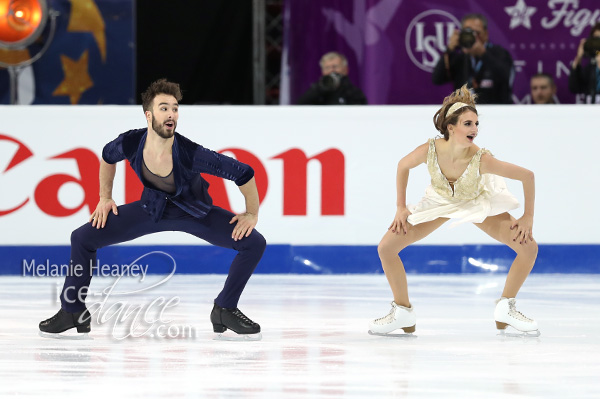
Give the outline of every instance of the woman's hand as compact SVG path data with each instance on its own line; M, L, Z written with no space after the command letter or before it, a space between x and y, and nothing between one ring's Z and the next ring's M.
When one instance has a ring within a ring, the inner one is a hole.
M392 223L388 229L397 234L404 233L402 234L407 234L409 223L408 225L407 218L411 213L408 209L404 207L405 208L398 208L396 214Z
M106 227L105 226L108 215L111 210L116 216L118 213L117 206L112 198L101 198L98 203L96 209L92 214L89 219L90 222L92 222L92 226L98 229Z
M533 241L532 229L533 225L533 217L528 215L524 215L519 219L514 221L511 227L511 230L514 230L513 241L518 241L522 244L525 244L529 241Z

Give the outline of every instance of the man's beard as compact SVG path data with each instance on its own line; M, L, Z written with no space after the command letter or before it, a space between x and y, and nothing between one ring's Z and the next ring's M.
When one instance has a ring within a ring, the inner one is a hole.
M173 125L173 130L170 132L166 130L165 126L158 123L154 117L154 115L152 115L152 128L161 138L166 139L173 137L176 125L177 124L173 121L174 127Z

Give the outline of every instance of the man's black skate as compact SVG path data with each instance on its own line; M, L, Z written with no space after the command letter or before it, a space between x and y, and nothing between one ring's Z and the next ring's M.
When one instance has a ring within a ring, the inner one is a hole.
M39 328L42 333L56 334L61 333L75 327L78 333L89 333L91 330L91 316L87 308L83 311L75 313L71 313L67 312L61 308L57 314L50 318L39 323Z
M254 334L255 338L260 339L260 325L254 322L246 316L237 308L223 308L215 304L210 316L213 327L214 333L223 333L228 329L229 329L240 335L250 335Z

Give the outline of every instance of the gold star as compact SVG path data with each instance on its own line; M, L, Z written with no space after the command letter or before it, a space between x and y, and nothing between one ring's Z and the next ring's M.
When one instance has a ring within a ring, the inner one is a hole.
M71 8L71 12L67 29L68 32L92 32L100 51L103 62L106 62L106 48L105 25L101 14L97 6L93 0L70 0L72 5Z
M94 86L93 82L88 73L88 50L86 50L78 61L73 60L64 55L60 56L65 78L55 90L53 93L54 96L62 96L69 95L71 104L76 104L78 103L83 92Z

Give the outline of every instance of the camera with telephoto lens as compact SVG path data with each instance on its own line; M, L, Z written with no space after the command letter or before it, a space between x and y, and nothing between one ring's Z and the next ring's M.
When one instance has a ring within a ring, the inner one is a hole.
M462 28L459 34L459 43L460 47L464 48L469 49L475 44L476 40L475 31L474 31L470 28Z
M324 91L328 92L332 92L336 90L340 86L342 75L334 72L327 75L322 76L318 83L319 88Z
M600 52L600 37L592 37L587 39L584 43L584 52L587 56L591 57L595 57L598 52Z

